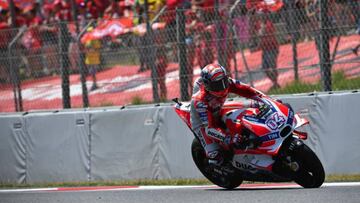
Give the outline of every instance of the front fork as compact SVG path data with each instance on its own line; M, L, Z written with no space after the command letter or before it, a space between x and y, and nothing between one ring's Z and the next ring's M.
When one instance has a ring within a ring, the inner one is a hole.
M293 157L296 150L302 146L303 145L304 145L303 141L299 139L292 136L289 136L284 142L280 150L279 154L275 158L275 162L273 166L273 172L281 176L283 176L287 178L292 178L294 173L296 173L299 169L300 168L299 163L295 161Z

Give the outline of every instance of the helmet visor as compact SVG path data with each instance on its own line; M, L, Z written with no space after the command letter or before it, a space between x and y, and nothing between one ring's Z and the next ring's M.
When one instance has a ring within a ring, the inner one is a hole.
M227 78L223 78L223 79L216 81L212 81L209 85L209 91L212 91L217 92L222 91L228 88L229 87L229 83Z

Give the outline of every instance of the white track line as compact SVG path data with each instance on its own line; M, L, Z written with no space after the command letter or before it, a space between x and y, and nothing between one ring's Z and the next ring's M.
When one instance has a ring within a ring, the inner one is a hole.
M4 193L17 192L31 192L46 191L57 191L58 188L30 188L28 189L0 189L0 193Z
M332 183L325 183L321 186L331 187L342 186L360 186L360 182L334 182Z
M71 191L75 192L82 191L109 191L132 190L158 190L181 189L215 189L220 187L213 185L195 185L191 186L188 185L184 186L136 186L127 188L127 187L116 186L112 187L78 187L79 189L75 187L63 188L41 188L19 189L0 189L0 193L9 193L30 192L38 192L51 191L55 192L62 191ZM280 188L303 188L295 183L269 183L267 184L245 184L238 187L241 189L259 189ZM321 187L339 187L356 186L360 186L360 182L335 182L333 183L324 183Z

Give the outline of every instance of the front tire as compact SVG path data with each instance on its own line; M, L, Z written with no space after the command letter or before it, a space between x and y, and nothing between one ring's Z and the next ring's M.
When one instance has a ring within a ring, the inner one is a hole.
M195 138L192 143L191 149L192 151L192 156L195 163L197 167L204 176L213 183L218 186L224 188L229 189L233 189L237 187L241 184L243 180L242 179L236 172L236 171L232 173L221 169L224 169L221 167L215 167L209 164L208 159L205 154L205 152L203 148L197 139Z
M299 170L295 172L295 179L294 177L295 182L305 188L319 188L323 183L325 179L325 174L324 169L320 161L316 155L307 145L303 144L303 145L296 149L294 155L294 161L298 162L299 166Z

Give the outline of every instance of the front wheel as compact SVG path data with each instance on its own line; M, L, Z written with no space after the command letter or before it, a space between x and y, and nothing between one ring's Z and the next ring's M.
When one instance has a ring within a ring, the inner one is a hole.
M205 152L203 148L197 139L195 138L193 142L191 147L193 160L200 171L205 177L213 183L221 187L228 189L233 189L239 186L242 182L243 181L241 177L236 173L235 169L231 169L223 167L215 167L213 166L208 163L208 159L205 154Z
M305 188L316 188L320 187L323 183L325 179L325 174L324 169L320 161L316 155L307 145L304 144L295 150L294 157L295 161L299 163L299 169L295 172L295 176L294 178L295 182L304 187Z

